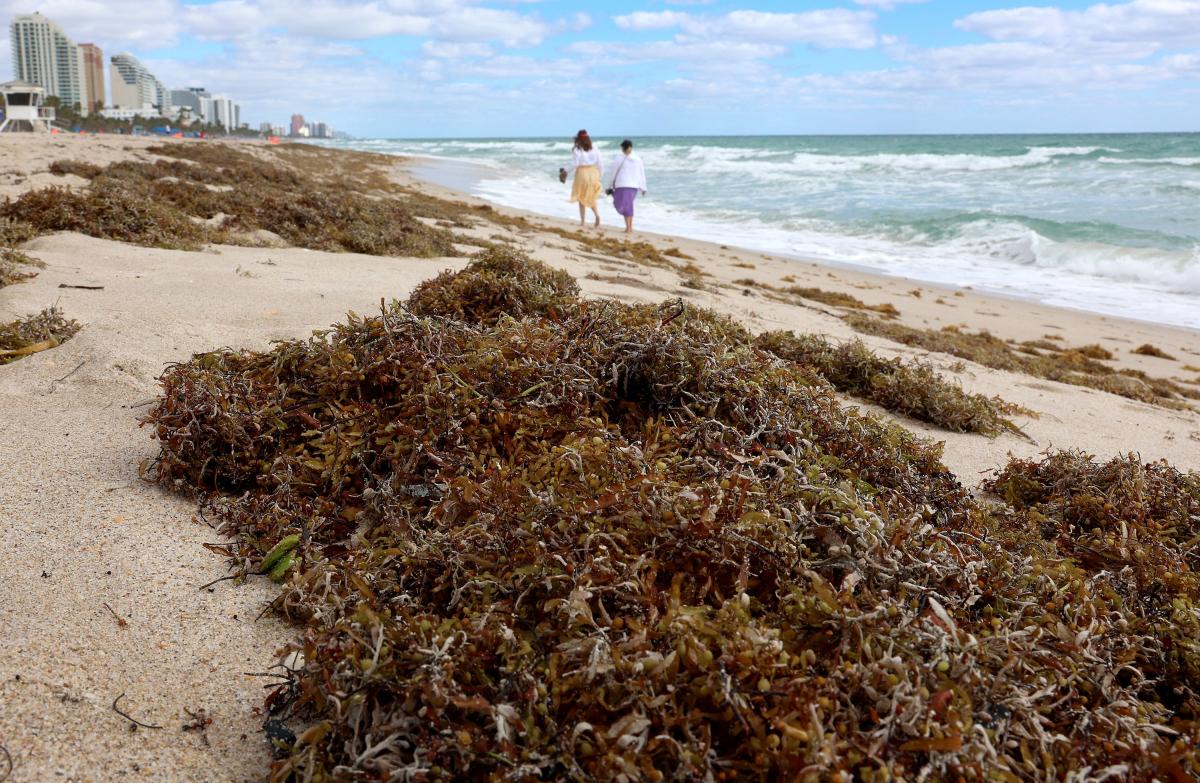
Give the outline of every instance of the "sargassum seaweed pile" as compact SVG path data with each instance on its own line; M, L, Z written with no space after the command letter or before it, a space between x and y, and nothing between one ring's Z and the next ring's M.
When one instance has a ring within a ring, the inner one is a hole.
M947 381L926 361L908 361L880 356L858 340L836 345L820 335L773 331L756 336L755 345L795 364L812 368L839 390L873 402L891 411L936 424L945 429L958 432L975 432L994 437L1006 432L1024 434L1007 416L1029 411L999 398L966 392L961 386Z
M267 570L284 585L275 607L304 625L291 678L266 700L271 719L293 726L272 769L275 781L442 780L1041 780L1186 779L1195 769L1196 583L1191 569L1200 501L1197 478L1127 458L1104 468L1077 454L1060 463L1017 464L995 479L1014 504L989 509L972 500L940 461L940 447L843 405L812 373L738 339L738 327L704 310L580 301L561 276L531 261L513 285L511 252L493 250L462 271L426 283L409 301L263 353L219 351L168 369L159 402L146 419L162 446L151 473L168 485L202 492L235 542L235 563L246 575ZM1103 557L1076 560L1067 540L1079 530ZM1148 570L1174 554L1171 577ZM514 319L490 305L502 301L522 312ZM478 309L448 294L469 289ZM1063 502L1077 489L1092 500Z
M81 191L56 186L34 190L0 203L0 219L31 227L37 232L68 231L153 247L199 251L208 242L256 244L255 232L266 230L292 246L329 251L429 257L455 254L453 234L420 222L400 200L373 198L363 193L351 182L320 180L287 167L269 163L229 144L170 144L147 148L149 152L169 158L150 162L126 160L103 167L72 161L59 161L51 166L52 173L81 175L91 182Z

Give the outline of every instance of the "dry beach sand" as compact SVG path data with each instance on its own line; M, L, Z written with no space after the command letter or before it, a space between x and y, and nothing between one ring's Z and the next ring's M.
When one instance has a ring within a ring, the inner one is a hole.
M295 631L269 615L256 619L274 592L265 579L196 589L226 573L226 560L202 546L221 539L196 516L195 504L138 479L138 464L157 450L137 421L156 391L156 377L165 365L219 346L263 348L273 339L300 337L342 318L346 311L373 312L382 297L399 298L441 269L465 266L466 258L398 259L280 248L214 247L202 252L155 250L70 233L36 238L25 251L47 264L33 281L0 289L0 322L58 303L84 330L62 346L0 368L0 743L13 758L12 781L262 780L270 757L260 729L264 678L248 676L276 664L276 651ZM1200 365L1200 334L775 258L722 246L643 234L662 248L677 247L710 275L703 291L683 286L679 273L608 257L552 232L485 224L473 230L480 239L500 234L516 239L535 257L571 272L588 295L650 302L678 296L733 315L754 330L789 329L846 338L854 334L831 307L783 304L740 280L819 287L898 307L903 324L934 328L954 324L1021 340L1057 333L1067 345L1101 344L1118 357L1114 363L1163 377L1196 378L1184 365ZM970 485L1010 454L1031 456L1047 448L1079 448L1104 458L1133 450L1146 459L1166 458L1181 469L1200 469L1200 415L1132 401L1106 393L993 370L935 353L928 358L971 391L999 395L1040 415L1016 420L1029 437L956 434L906 419L903 425L946 443L946 464ZM102 164L144 152L150 142L136 138L0 137L0 196L50 184L83 186L82 179L55 177L45 170L52 161L71 158ZM883 339L864 339L887 356L922 354ZM1148 342L1179 358L1178 362L1129 353ZM213 721L204 732L183 729L202 708ZM112 708L122 693L121 709L157 729L137 728ZM533 217L538 224L570 228L571 222ZM103 290L59 289L59 284L103 286Z

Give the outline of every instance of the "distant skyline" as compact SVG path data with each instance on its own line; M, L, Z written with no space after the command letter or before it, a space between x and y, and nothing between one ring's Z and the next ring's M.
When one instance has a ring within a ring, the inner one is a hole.
M598 135L1097 132L1200 131L1200 0L1146 0L1037 4L991 0L852 0L817 2L694 0L586 3L563 0L316 0L297 6L283 0L44 0L0 0L6 17L38 11L58 23L75 41L97 43L108 54L128 50L172 88L194 83L240 97L243 122L284 124L292 113L323 117L358 137L566 136L583 126ZM0 40L1 78L12 78L10 41Z

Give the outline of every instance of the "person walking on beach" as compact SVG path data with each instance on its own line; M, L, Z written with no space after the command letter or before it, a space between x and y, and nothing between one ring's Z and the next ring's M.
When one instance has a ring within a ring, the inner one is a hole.
M597 208L596 201L602 190L602 164L599 153L594 148L591 140L586 130L581 130L575 135L570 170L575 171L570 201L579 203L580 226L586 225L586 210L590 208L595 216L594 226L600 227L600 218ZM560 182L565 182L568 169L559 169Z
M612 164L614 171L608 192L612 196L615 210L624 217L626 234L632 234L634 210L634 203L640 191L643 196L646 192L646 182L644 165L640 157L633 152L633 142L627 139L621 142L621 151L617 153Z

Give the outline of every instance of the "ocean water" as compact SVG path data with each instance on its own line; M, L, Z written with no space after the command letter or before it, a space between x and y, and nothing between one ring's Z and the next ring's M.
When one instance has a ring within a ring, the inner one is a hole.
M639 201L636 227L936 283L961 286L1102 313L1200 329L1200 133L1107 135L662 137L634 139L647 168L649 196ZM368 150L473 163L472 193L496 203L562 217L577 217L576 206L567 203L570 186L557 183L557 169L570 160L569 139L435 139L427 140L356 140L337 144ZM607 162L616 151L619 139L595 139ZM600 215L611 226L621 222L611 205L603 204Z

